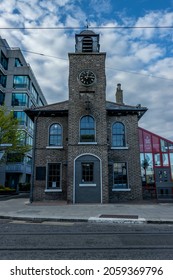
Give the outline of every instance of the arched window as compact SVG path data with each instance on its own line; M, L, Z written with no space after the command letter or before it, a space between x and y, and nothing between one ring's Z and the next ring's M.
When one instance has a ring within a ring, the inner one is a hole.
M52 124L49 129L49 146L62 146L62 128L60 124L56 123L54 124Z
M95 122L94 118L88 115L84 116L83 116L80 121L80 142L95 142Z
M113 124L112 129L112 146L115 147L125 147L125 128L124 124L120 122L117 122Z

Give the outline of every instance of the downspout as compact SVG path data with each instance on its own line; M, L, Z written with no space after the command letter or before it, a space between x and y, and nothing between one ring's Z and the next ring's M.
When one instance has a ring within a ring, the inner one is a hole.
M41 112L42 111L40 111L35 119L34 124L34 134L33 143L32 158L32 173L31 171L32 177L31 183L30 198L30 203L34 202L33 201L33 193L34 185L35 169L35 158L36 142L37 126L37 121L39 116Z

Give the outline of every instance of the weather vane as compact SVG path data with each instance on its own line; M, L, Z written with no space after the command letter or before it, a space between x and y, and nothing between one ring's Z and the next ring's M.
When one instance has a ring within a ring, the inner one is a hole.
M89 22L87 18L86 20L86 27L88 30L89 26Z

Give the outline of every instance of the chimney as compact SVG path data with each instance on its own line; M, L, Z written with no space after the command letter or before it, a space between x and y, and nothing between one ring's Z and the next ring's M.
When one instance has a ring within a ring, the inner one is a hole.
M117 84L116 96L115 94L116 98L116 103L120 104L124 104L123 101L123 90L121 88L121 84L119 84L121 83Z

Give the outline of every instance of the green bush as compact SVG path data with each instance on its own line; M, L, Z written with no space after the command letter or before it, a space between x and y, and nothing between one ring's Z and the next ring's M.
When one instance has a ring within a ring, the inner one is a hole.
M17 190L15 188L5 187L4 188L1 184L0 188L0 192L14 192Z

